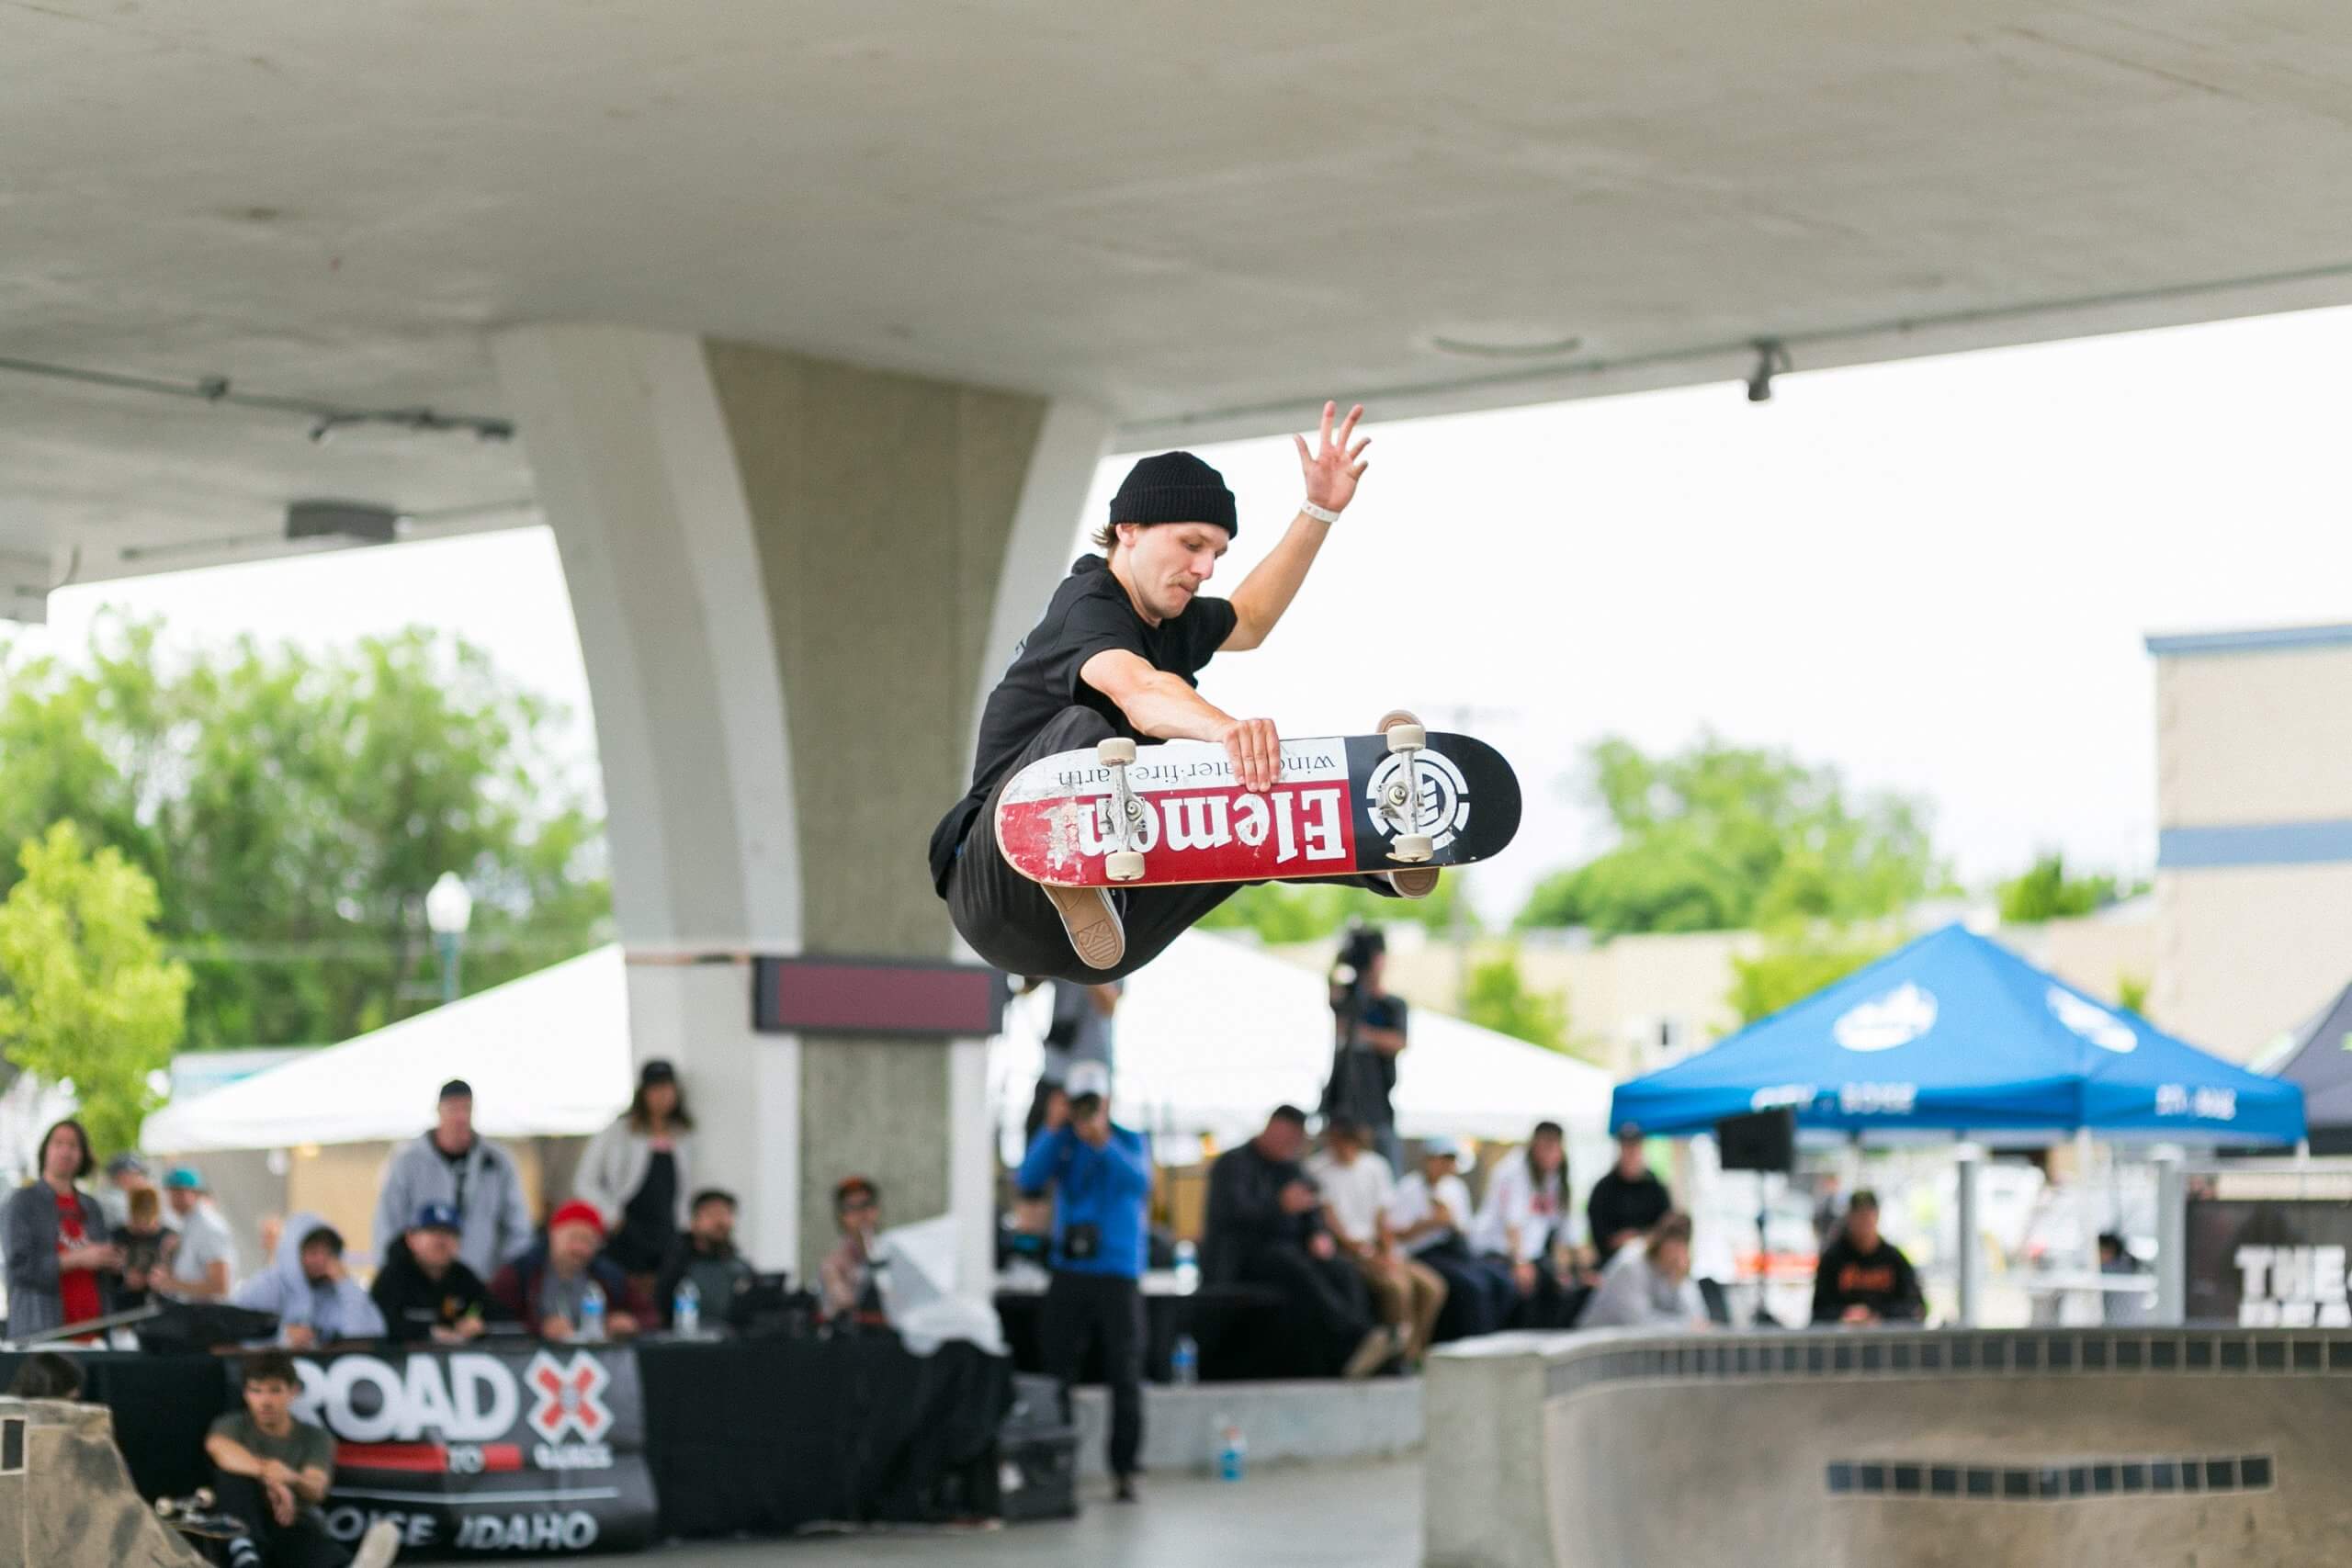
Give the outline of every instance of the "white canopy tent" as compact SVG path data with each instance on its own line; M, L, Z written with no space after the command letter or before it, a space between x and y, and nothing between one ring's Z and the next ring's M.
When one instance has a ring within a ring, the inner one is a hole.
M394 1140L412 1136L431 1123L438 1086L453 1077L464 1077L475 1089L477 1126L489 1136L515 1137L590 1134L612 1121L628 1103L633 1082L623 957L618 946L608 946L162 1109L146 1121L141 1143L150 1150L187 1153Z
M1270 1109L1284 1100L1313 1111L1331 1064L1332 1021L1324 976L1230 937L1193 931L1129 980L1116 1015L1113 1112L1122 1123L1159 1134L1206 1134L1226 1145L1260 1130ZM1539 1119L1559 1120L1583 1150L1603 1140L1612 1082L1608 1073L1593 1066L1432 1010L1415 1010L1394 1096L1400 1133L1407 1138L1440 1134L1482 1139L1521 1140ZM1018 1135L1037 1076L1046 1004L1044 990L1017 1003L997 1051L994 1074L1002 1124Z

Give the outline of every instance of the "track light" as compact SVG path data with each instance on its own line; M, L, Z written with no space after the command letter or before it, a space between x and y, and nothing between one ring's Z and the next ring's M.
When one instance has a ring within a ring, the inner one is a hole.
M1770 400L1772 394L1772 378L1776 373L1790 372L1793 368L1786 348L1776 339L1758 339L1753 344L1758 355L1758 362L1747 383L1747 394L1748 401L1759 403Z

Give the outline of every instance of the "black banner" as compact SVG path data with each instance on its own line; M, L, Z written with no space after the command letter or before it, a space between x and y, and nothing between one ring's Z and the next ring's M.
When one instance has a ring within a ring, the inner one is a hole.
M2352 1266L2352 1179L2331 1173L2229 1172L2197 1185L2187 1205L2186 1316L2190 1323L2221 1323L2258 1327L2352 1327L2352 1287L2346 1283Z
M303 1389L294 1407L297 1417L324 1427L337 1441L336 1471L325 1515L331 1534L349 1545L379 1517L396 1522L406 1553L473 1555L570 1553L641 1548L652 1536L657 1507L645 1450L644 1403L635 1353L625 1346L485 1345L466 1348L297 1356Z

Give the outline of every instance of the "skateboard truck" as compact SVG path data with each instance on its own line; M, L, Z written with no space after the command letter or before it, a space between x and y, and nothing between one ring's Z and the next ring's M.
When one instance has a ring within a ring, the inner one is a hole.
M1401 762L1384 789L1376 808L1394 827L1388 857L1406 864L1430 861L1434 852L1433 837L1417 830L1421 791L1419 755L1426 743L1426 729L1419 724L1400 723L1390 726L1385 733L1390 753L1401 758Z
M1145 857L1136 848L1145 808L1133 791L1125 771L1136 759L1136 743L1130 739L1115 738L1100 742L1096 750L1097 761L1111 773L1112 795L1102 806L1110 818L1108 837L1120 846L1104 855L1105 874L1114 883L1139 880L1145 874Z

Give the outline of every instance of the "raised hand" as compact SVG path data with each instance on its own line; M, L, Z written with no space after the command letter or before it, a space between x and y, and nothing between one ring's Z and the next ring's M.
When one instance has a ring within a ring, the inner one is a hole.
M1357 482L1369 466L1363 457L1371 437L1354 438L1353 434L1363 411L1361 405L1352 406L1335 432L1336 403L1328 401L1322 414L1317 447L1312 452L1304 437L1294 434L1301 463L1308 502L1332 512L1342 511L1353 497Z

